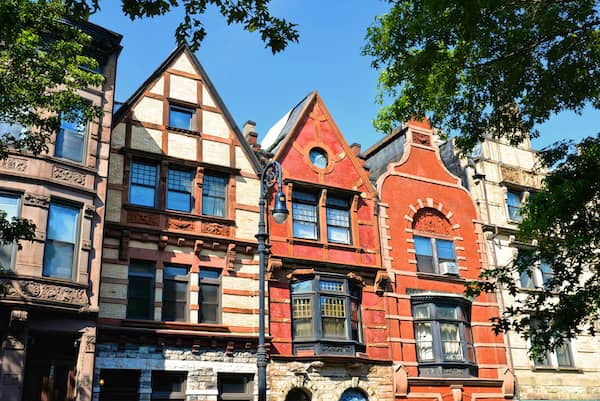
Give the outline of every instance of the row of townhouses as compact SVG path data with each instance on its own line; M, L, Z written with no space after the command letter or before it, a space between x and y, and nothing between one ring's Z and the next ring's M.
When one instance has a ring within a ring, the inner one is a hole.
M514 301L508 293L485 294L473 299L463 296L465 281L476 279L483 268L507 265L522 244L515 239L520 205L541 186L542 175L532 169L537 158L528 141L516 147L488 139L466 159L458 157L452 142L441 142L427 122L412 121L363 152L358 144L349 145L317 91L307 95L268 131L259 145L254 123L249 122L240 130L195 55L184 45L177 48L115 112L113 95L121 36L86 22L82 27L95 37L94 47L105 79L103 86L82 91L81 96L104 109L104 115L84 127L65 121L47 153L39 156L13 153L0 162L0 208L9 215L32 219L37 226L35 242L1 248L1 282L7 293L0 299L0 401L107 401L150 400L255 401L258 397L257 356L260 340L260 268L257 236L264 163L278 161L282 179L267 192L268 210L273 207L275 190L284 193L289 216L283 223L267 218L269 256L264 274L266 291L267 400L272 401L403 401L589 400L600 399L600 346L596 338L581 336L535 362L529 358L527 342L516 335L494 335L491 320ZM551 264L539 264L531 276L514 277L524 291L536 291L552 274Z

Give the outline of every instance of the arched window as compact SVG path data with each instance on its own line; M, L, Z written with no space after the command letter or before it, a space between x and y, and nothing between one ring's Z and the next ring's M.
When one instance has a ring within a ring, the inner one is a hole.
M310 401L311 399L307 393L301 389L299 388L292 388L294 389L290 390L286 396L285 401Z
M340 400L341 401L368 401L367 397L365 396L363 392L357 389L348 389L341 395Z
M420 272L442 274L458 274L453 238L452 237L452 228L450 222L437 210L430 208L423 208L416 213L413 219L413 235L417 264L417 270Z

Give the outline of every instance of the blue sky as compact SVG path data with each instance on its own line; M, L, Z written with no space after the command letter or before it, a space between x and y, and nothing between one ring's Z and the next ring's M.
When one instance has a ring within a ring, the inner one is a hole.
M387 4L380 0L272 0L271 10L275 15L289 19L299 25L300 41L275 56L265 47L258 34L245 32L238 26L230 26L213 10L209 10L203 19L208 33L197 55L240 128L248 118L256 122L259 139L291 108L313 89L319 92L337 124L349 143L359 142L364 150L384 136L373 128L371 121L379 110L375 102L377 74L370 66L370 59L360 55L367 27L373 23L375 16L386 12ZM116 100L123 101L150 75L175 47L174 31L183 13L178 9L165 16L133 22L122 15L119 6L122 1L108 0L101 2L103 9L90 20L123 35L123 49L118 64ZM541 137L534 140L533 147L539 149L557 140L565 138L578 139L598 132L599 111L587 108L581 116L568 112L556 116L540 127Z

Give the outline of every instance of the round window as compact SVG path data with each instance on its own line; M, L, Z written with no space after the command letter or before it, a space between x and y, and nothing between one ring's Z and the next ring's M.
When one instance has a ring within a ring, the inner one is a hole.
M327 167L328 161L327 154L323 149L319 148L314 148L310 150L309 155L310 160L314 166L323 169Z

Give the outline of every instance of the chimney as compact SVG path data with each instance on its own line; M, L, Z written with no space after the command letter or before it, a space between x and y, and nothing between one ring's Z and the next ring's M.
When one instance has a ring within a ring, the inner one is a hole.
M251 146L254 150L260 146L257 142L258 135L256 131L256 124L255 122L251 120L247 120L244 124L243 129L243 134L246 140Z

